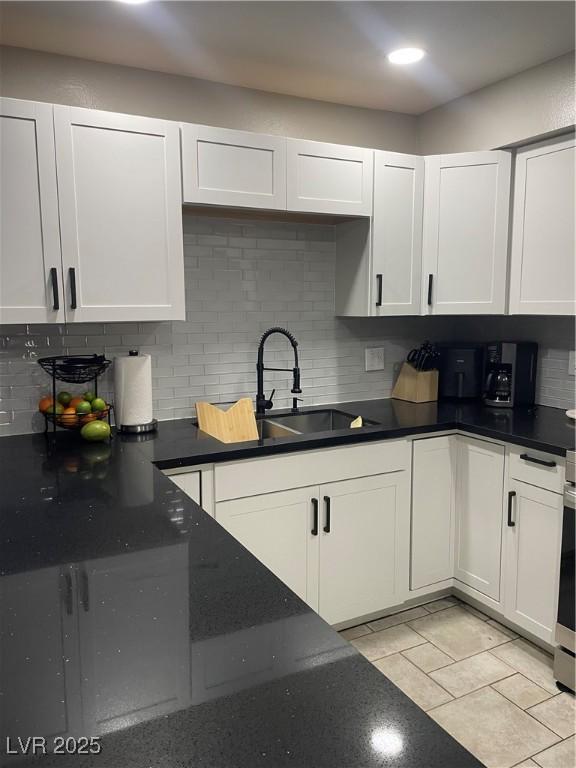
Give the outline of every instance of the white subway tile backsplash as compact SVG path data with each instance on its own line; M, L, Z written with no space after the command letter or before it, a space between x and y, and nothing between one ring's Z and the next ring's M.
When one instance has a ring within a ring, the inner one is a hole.
M294 332L299 342L305 405L390 396L396 368L412 346L426 338L454 338L454 321L443 318L393 318L381 320L334 318L335 249L334 227L299 223L241 222L184 215L186 322L136 322L6 326L0 329L0 435L39 431L44 425L35 408L40 395L49 392L49 379L35 361L44 355L104 352L111 358L135 347L152 355L154 413L158 419L193 417L195 400L204 399L216 402L254 396L256 383L256 351L260 335L271 325L285 326ZM562 332L559 345L541 344L537 402L559 408L574 407L574 376L568 375L568 350L574 347L573 333ZM291 374L279 371L266 373L266 390L276 387L275 406L284 407L291 405ZM266 361L278 367L292 368L291 350L284 338L272 336L266 344ZM386 370L366 373L364 369L364 346L384 346ZM458 332L472 340L481 332L496 337L498 319L488 318L479 332L473 320L461 319ZM113 398L111 372L100 382L103 396ZM530 318L522 338L530 338Z

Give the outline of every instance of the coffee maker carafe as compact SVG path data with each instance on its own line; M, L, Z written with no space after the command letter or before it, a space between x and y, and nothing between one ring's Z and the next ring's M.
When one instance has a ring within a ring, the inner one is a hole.
M537 352L537 344L532 342L497 342L486 345L484 396L484 403L493 407L512 407L522 405L533 405L535 400Z
M511 365L501 364L492 364L489 367L486 379L485 388L485 398L491 405L507 407L511 406L512 396L512 372Z

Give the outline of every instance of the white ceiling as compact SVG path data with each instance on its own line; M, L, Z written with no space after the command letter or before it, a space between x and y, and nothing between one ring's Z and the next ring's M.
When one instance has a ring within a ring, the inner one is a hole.
M479 1L329 2L185 2L153 2L145 5L87 1L1 2L1 43L135 67L190 76L269 91L353 105L418 114L454 98L558 56L574 49L574 2ZM392 49L406 45L423 47L429 54L422 62L400 69L388 63L384 55Z

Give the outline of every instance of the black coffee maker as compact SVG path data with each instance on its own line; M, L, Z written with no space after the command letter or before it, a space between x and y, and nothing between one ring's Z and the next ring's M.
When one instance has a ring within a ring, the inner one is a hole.
M531 342L495 342L486 345L486 359L484 392L483 397L485 404L494 407L512 407L521 405L528 406L534 404L535 398L538 344Z

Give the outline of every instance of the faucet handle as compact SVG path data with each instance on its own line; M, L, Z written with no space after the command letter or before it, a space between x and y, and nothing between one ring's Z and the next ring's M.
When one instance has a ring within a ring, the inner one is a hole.
M294 413L298 412L298 402L303 402L302 398L293 397L292 400L292 409L291 409Z
M273 406L273 398L276 390L274 389L273 389L269 397L265 402L264 407L267 410L272 408Z

